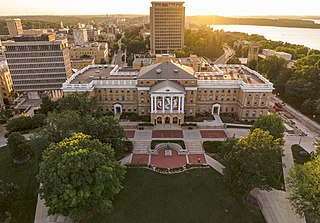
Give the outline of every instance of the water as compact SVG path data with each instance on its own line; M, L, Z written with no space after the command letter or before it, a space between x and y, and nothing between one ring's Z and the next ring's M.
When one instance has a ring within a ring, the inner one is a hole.
M293 44L297 44L304 45L311 48L320 50L320 29L298 28L276 27L270 26L236 25L210 25L215 30L224 29L222 30L227 31L242 32L250 34L257 34L265 36L265 38L276 41L288 42ZM320 19L319 21L316 22L320 22Z

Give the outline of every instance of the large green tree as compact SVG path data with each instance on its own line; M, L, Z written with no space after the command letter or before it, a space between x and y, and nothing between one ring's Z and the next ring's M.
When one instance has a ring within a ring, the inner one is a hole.
M125 142L126 137L123 128L119 124L119 122L112 117L108 116L96 117L89 115L80 115L77 111L65 110L67 111L59 112L49 113L47 120L47 124L41 129L40 134L51 142L59 142L65 138L70 137L74 134L80 132L90 135L94 138L98 139L104 143L111 143L115 151L116 157L119 158L121 157L123 153L127 152L128 148Z
M284 136L285 127L283 123L282 119L279 115L275 114L263 114L265 115L260 115L255 121L251 128L251 131L255 130L253 129L259 128L263 130L269 131L270 135L271 135L276 139L281 138L281 140Z
M6 183L0 180L0 221L3 222L8 216L7 217L7 212L10 212L12 208L14 201L18 199L18 191L19 189L15 184L11 183Z
M65 139L57 144L52 144L43 152L43 160L40 165L38 178L41 185L39 192L41 198L45 200L46 204L49 208L49 214L54 214L58 213L66 216L70 216L78 220L82 221L91 215L108 211L112 208L112 201L114 197L122 188L121 183L125 174L125 167L115 160L113 150L109 144L104 144L99 141L81 133L79 133L69 138Z
M280 139L274 140L273 136L268 133L270 132L259 129L255 129L245 137L241 138L237 143L227 154L224 158L225 169L224 170L224 176L235 192L243 193L248 192L257 187L258 189L269 190L273 187L277 187L279 184L282 171L282 163L281 161L282 151Z
M276 80L279 74L282 70L286 68L287 64L287 62L284 58L280 58L274 55L275 56L269 56L264 59L257 64L256 70L273 82L274 81Z
M8 138L8 148L10 149L11 155L14 161L18 162L27 160L31 153L31 148L28 142L22 134L18 132L14 132L10 134Z
M97 111L97 98L94 96L92 96L87 92L83 93L74 93L68 94L62 98L58 100L58 104L57 108L59 111L70 110L78 111L81 115L91 114L92 115L96 113Z
M290 169L288 178L286 179L287 185L291 190L291 193L289 199L296 212L302 217L305 213L309 215L313 218L314 222L320 222L320 160L320 155L316 155L314 159L301 165L297 164L291 169Z

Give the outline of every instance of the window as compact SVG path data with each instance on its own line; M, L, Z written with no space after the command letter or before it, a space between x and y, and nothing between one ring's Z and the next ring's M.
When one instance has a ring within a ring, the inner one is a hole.
M222 93L224 93L224 89L222 89Z
M218 100L218 96L217 97L216 95L215 100Z
M228 93L231 93L231 90L228 90Z
M249 111L247 110L245 114L246 117L250 116L249 115Z
M256 111L253 111L252 116L255 117L256 115Z
M247 101L247 105L250 105L250 101Z
M141 98L141 103L144 103L144 98Z
M193 99L190 99L190 103L193 103Z
M192 108L191 110L190 108L189 114L192 114L193 112Z
M143 93L145 92L141 91L141 95L145 94Z
M234 112L234 107L231 107L231 112Z
M225 110L227 113L229 110L229 108L227 106Z
M223 101L224 100L224 96L221 96L221 100Z

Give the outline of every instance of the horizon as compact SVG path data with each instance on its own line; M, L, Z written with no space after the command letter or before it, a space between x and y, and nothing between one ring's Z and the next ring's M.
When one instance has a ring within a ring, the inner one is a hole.
M26 1L16 0L8 1L4 0L0 0L1 7L0 12L0 16L27 16L56 15L65 16L88 15L104 15L108 14L123 15L149 15L150 0L137 0L138 4L132 5L131 0L108 0L104 1L98 0L91 0L89 7L88 4L82 4L75 0L64 1L62 0L56 0L54 4L40 0L24 0ZM313 2L313 0L305 0L301 5L301 1L295 0L282 0L284 1L270 0L267 2L262 2L249 0L245 0L241 2L234 0L219 1L215 0L185 0L186 16L214 16L237 17L265 16L269 17L276 16L307 16L320 17L320 2Z

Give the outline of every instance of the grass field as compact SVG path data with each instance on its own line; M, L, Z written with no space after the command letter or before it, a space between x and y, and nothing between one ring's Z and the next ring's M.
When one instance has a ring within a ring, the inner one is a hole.
M15 202L14 207L12 214L12 223L33 223L34 221L35 212L37 200L37 192L39 184L37 182L35 177L38 172L40 156L41 152L40 149L35 149L35 153L31 160L26 163L20 165L14 164L10 155L10 150L6 147L2 147L0 150L0 179L6 182L12 182L18 185L19 189L19 199ZM30 143L33 148L39 148L39 142L34 141Z
M177 223L200 222L205 223L209 222L216 223L250 223L265 222L260 210L253 210L244 205L241 198L233 196L219 174L211 169L191 170L184 173L173 175L163 175L144 169L129 169L124 182L124 189L119 193L114 202L114 208L112 214L100 215L88 222L103 223L109 222L124 223L142 223L146 222L159 223L165 223L172 222Z

